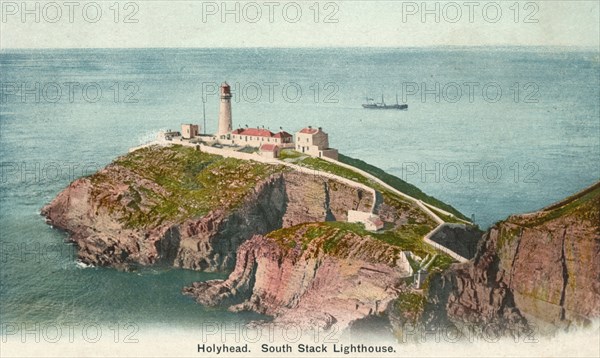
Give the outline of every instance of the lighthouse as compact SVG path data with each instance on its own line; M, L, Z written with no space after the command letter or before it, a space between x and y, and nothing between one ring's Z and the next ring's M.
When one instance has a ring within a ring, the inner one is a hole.
M232 130L232 119L231 102L232 94L231 96L230 86L225 82L221 84L220 93L220 101L219 120L217 136L224 139Z

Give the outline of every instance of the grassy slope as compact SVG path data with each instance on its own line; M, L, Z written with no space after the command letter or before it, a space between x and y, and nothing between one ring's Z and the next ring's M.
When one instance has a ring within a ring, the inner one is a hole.
M448 267L454 260L450 257L438 251L423 242L423 235L427 233L428 229L423 232L407 235L403 233L392 230L385 231L377 233L365 230L363 226L357 223L337 222L320 222L318 223L305 223L290 227L277 230L267 234L268 237L277 241L284 248L294 248L298 245L303 251L314 239L320 239L322 243L322 247L324 252L335 256L339 250L341 250L344 243L343 238L347 233L353 233L362 237L370 237L396 247L403 251L411 251L415 254L423 258L428 254L431 256L437 254L438 256L431 267L430 271L441 271ZM302 232L301 239L298 238L300 232Z
M214 208L228 209L240 204L245 196L255 187L256 183L274 173L288 169L282 166L276 166L218 156L196 151L192 148L180 146L165 147L153 147L141 149L116 159L112 166L121 167L133 172L138 176L157 184L161 190L140 183L135 179L124 184L129 185L125 198L118 203L105 201L103 205L113 205L108 209L121 211L125 226L138 228L150 227L166 221L181 221L187 218L204 215ZM361 236L369 236L405 250L412 250L418 255L434 254L434 250L422 241L423 236L436 226L424 215L425 221L415 222L410 221L401 227L377 233L366 231L361 225L342 222L332 222L316 224L324 234L332 236L325 241L328 251L335 251L335 246L342 243L338 240L346 232L352 232ZM304 158L299 164L333 173L375 187L382 192L386 201L405 213L415 209L415 215L423 213L401 198L395 195L363 176L351 170L317 158ZM119 179L100 171L91 177L97 188L95 195L102 195L103 190L119 183ZM451 263L451 258L441 254L435 266L444 267ZM311 231L304 240L310 240L314 233ZM275 237L291 229L282 229Z
M374 176L394 188L406 194L447 211L465 220L469 221L471 220L451 206L442 202L437 199L426 194L415 186L406 182L399 178L387 173L381 169L371 165L361 160L353 158L340 154L339 161L362 170ZM360 174L352 170L315 157L310 157L289 149L281 152L281 159L289 159L297 164L332 173L361 183L374 188L384 193L389 192L385 188ZM448 222L460 222L441 214L446 218Z
M396 189L406 194L447 211L455 215L460 218L467 220L471 220L451 206L437 199L426 194L414 185L408 183L397 177L387 173L381 169L367 163L361 160L353 158L340 154L339 159L340 162L351 165L364 171L376 177Z
M593 223L600 223L600 182L580 192L567 198L540 211L538 215L531 217L527 215L519 215L509 218L508 221L511 221L522 226L533 227L544 224L549 221L563 217L569 216L573 217L576 221L589 221Z
M240 204L245 196L253 189L258 182L276 172L287 170L282 166L276 166L218 156L196 151L192 148L180 146L158 147L143 148L116 159L111 166L123 167L133 172L138 176L155 183L169 194L150 186L142 186L138 181L126 182L129 186L125 201L129 201L126 208L115 204L108 210L120 210L125 218L123 223L129 227L145 227L159 224L164 221L179 221L191 217L201 216L216 208L228 209ZM91 176L92 183L107 185L119 184L118 180L105 172L99 172Z

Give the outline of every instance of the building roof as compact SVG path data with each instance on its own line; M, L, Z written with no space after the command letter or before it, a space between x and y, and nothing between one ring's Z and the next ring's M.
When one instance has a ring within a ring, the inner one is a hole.
M280 138L293 137L292 134L289 133L285 131L280 131L273 136L276 138Z
M276 146L278 145L272 144L264 144L260 146L260 151L267 152L273 152L280 147Z
M247 128L243 129L241 128L236 130L235 130L231 133L234 134L239 134L253 136L269 137L273 137L274 133L269 130L256 128Z
M233 131L232 130L232 134L244 135L253 136L263 137L276 138L281 138L292 137L292 135L284 131L279 132L275 134L269 130L265 129L255 128L240 128Z
M302 128L304 129L300 130L300 133L307 134L314 134L318 132L319 131L318 129L310 128Z

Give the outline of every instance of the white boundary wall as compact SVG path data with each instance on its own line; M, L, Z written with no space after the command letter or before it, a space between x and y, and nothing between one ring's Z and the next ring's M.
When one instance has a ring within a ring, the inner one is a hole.
M207 153L219 155L227 157L245 160L253 160L259 162L276 165L283 165L291 168L297 171L317 176L323 177L340 182L349 186L357 188L367 192L371 194L373 198L370 210L370 214L374 214L374 212L376 201L376 193L375 189L365 185L334 174L305 167L295 164L286 162L272 158L266 158L256 153L244 153L232 150L201 145L199 150Z
M158 140L137 147L131 148L129 152L154 145L170 146L178 144L191 147L199 146L200 151L225 157L248 160L276 165L284 165L300 172L327 178L358 188L371 193L373 200L370 213L375 215L374 210L376 202L376 190L365 185L337 175L326 172L297 165L272 158L266 158L256 153L245 153L223 148L212 147L201 144L195 144L187 142L174 142L163 140ZM430 210L430 207L437 211L449 216L455 217L454 215L401 192L387 184L378 178L362 170L341 162L323 156L322 159L332 163L352 170L370 179L396 194L413 202L434 219L438 223L437 227L424 236L423 240L428 244L437 249L447 254L460 262L465 262L470 261L446 247L432 241L430 238L442 229L446 224L443 220Z

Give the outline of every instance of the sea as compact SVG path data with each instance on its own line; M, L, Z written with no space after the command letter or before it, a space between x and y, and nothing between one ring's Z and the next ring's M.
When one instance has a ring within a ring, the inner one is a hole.
M95 172L129 149L153 139L160 130L178 130L182 123L199 123L202 132L212 133L216 130L219 104L218 87L227 80L234 95L232 102L234 127L261 127L293 133L306 126L321 127L329 134L330 146L351 157L361 159L403 179L456 208L485 229L512 214L535 211L600 180L600 57L597 49L499 47L495 48L180 49L98 49L0 50L0 255L0 322L126 322L183 327L203 321L247 321L265 318L252 313L233 313L221 308L206 308L180 293L182 287L192 282L226 277L228 273L203 273L158 266L125 273L111 268L86 267L77 263L73 246L65 242L68 235L47 225L39 210L75 179ZM362 109L362 103L383 101L388 104L407 103L407 111Z

